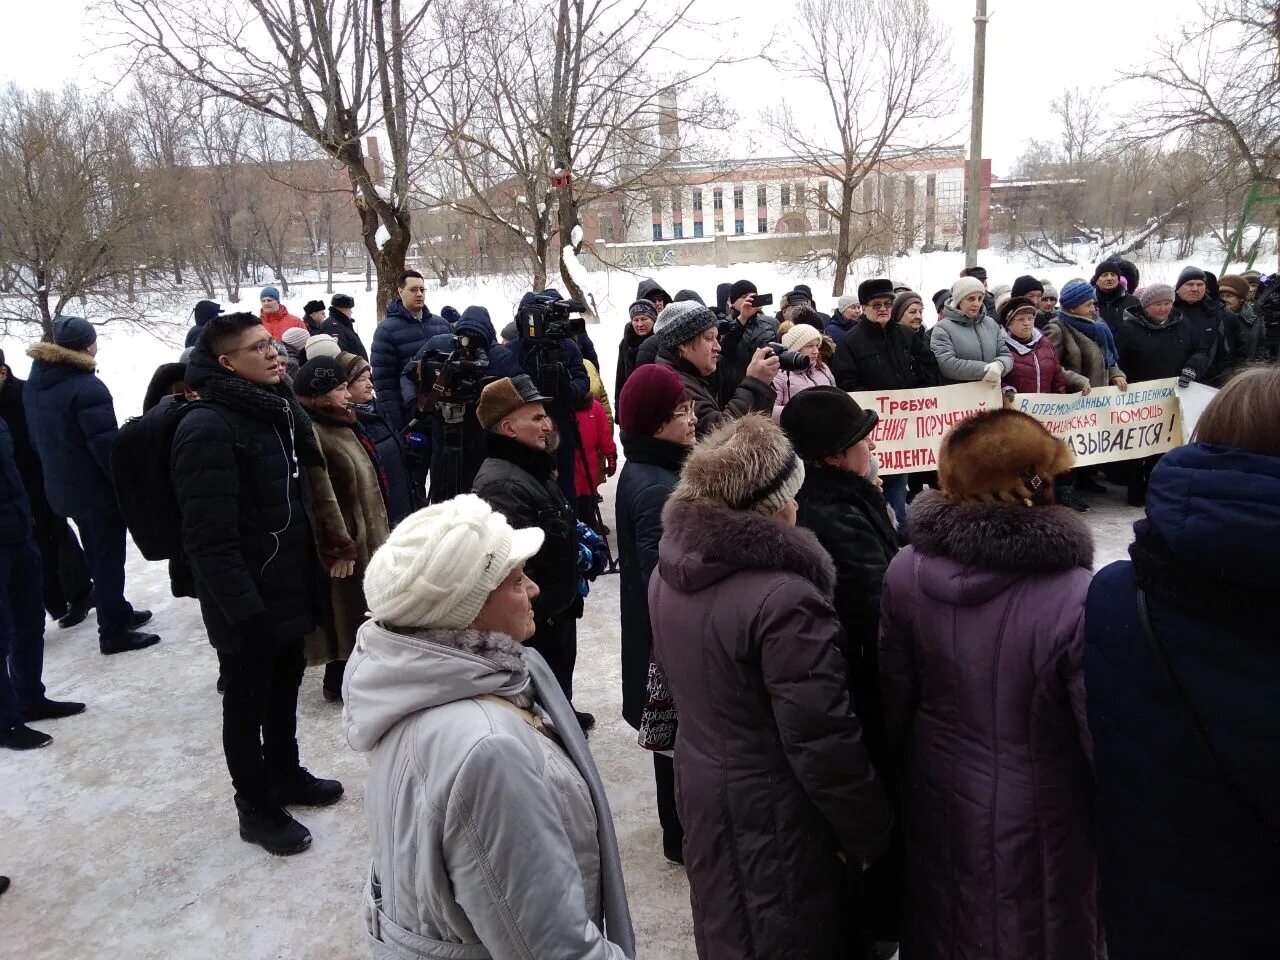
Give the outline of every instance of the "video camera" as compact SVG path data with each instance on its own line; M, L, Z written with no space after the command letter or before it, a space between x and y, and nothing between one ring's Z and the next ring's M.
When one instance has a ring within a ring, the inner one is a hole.
M557 296L534 294L523 301L516 315L516 323L521 339L535 342L545 340L564 340L586 333L586 322L582 314L587 308L582 301L561 299Z
M427 351L422 354L416 371L418 384L418 407L420 411L430 411L440 404L470 404L478 401L489 366L487 347L482 338L470 333L454 334L449 351L437 349Z

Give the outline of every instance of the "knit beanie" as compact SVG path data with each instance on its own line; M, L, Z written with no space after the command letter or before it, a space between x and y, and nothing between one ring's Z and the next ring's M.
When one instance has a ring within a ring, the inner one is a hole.
M918 293L910 290L901 292L896 296L891 311L890 320L893 324L901 321L907 309L914 303L924 304L922 298Z
M274 286L264 286L260 292L260 299L270 298L280 302L280 293L278 288Z
M323 395L347 383L347 373L337 360L328 356L318 356L307 361L293 377L293 390L298 397L314 397Z
M1096 292L1091 283L1081 278L1073 278L1066 283L1062 290L1058 305L1065 311L1070 311L1082 304L1096 299Z
M960 421L944 435L938 458L940 489L947 498L954 501L1000 502L1021 501L1029 504L1052 479L1072 468L1073 456L1066 444L1056 438L1035 418L1011 409L996 409L975 414Z
M971 276L967 276L957 279L953 284L951 290L951 303L958 309L960 303L965 297L975 293L984 294L986 289L980 280Z
M629 319L633 319L638 316L645 316L653 320L657 319L658 313L654 304L647 300L639 300L634 302L629 306L628 312Z
M1011 294L1012 288L1010 284L998 284L990 291L994 297L998 298L1005 294Z
M194 321L198 324L203 324L217 315L221 312L221 307L220 303L209 300L199 300L193 310L193 315Z
M693 301L705 306L705 301L696 291L688 289L681 289L674 297L674 302L682 302Z
M803 483L805 472L803 464L785 433L766 415L755 413L724 422L699 442L687 459L671 499L733 510L751 511L771 517L792 502Z
M1207 280L1205 271L1200 268L1193 266L1186 266L1180 273L1175 284L1175 289L1180 287L1185 283L1189 281L1200 281L1204 282Z
M353 383L366 371L371 370L371 364L358 355L347 352L338 353L336 360L345 371L348 385Z
M1101 275L1109 273L1115 275L1118 279L1121 275L1119 266L1117 262L1112 260L1105 260L1097 265L1092 278L1095 284Z
M1051 283L1043 283L1041 292L1042 298L1050 298L1056 300L1059 298L1059 290Z
M505 325L501 332L501 338L509 343L517 340L519 336L519 331L516 323L513 321Z
M1022 275L1015 279L1010 291L1012 297L1025 297L1034 292L1041 293L1044 289L1044 285L1034 277L1029 275Z
M305 327L291 327L283 332L281 338L285 344L294 350L300 352L306 349L308 341L311 336Z
M1175 290L1171 285L1160 283L1150 284L1143 288L1138 298L1141 305L1144 310L1155 303L1168 302L1172 303L1175 299Z
M1248 298L1249 290L1249 282L1243 275L1225 275L1219 279L1219 292L1223 291L1232 293L1242 301Z
M997 316L1002 307L1012 299L1009 292L1005 291L995 296L994 306Z
M718 325L718 320L714 313L704 306L694 301L684 301L678 303L674 302L665 307L659 315L655 327L660 349L673 349Z
M646 364L638 368L628 377L618 398L618 422L623 433L632 436L653 436L672 416L675 409L687 396L684 385L671 367L658 364Z
M837 311L842 312L847 308L854 305L858 305L859 302L856 294L846 294L839 297L837 301Z
M735 282L730 286L728 296L728 302L731 304L747 294L753 294L758 292L757 287L751 281L743 279Z
M330 302L332 307L349 309L354 308L355 304L354 298L346 294L339 293L333 295Z
M97 336L95 327L83 318L76 316L64 316L55 320L53 326L54 344L75 351L83 351L96 342Z
M462 629L474 622L490 594L521 563L533 557L543 545L544 533L537 527L516 530L480 497L467 493L414 512L399 523L369 561L363 584L368 610L374 620L392 627Z
M303 315L306 316L316 312L325 312L325 306L321 300L311 300L306 303L303 308Z
M819 343L822 338L822 332L813 326L803 323L795 323L782 338L783 347L789 351L798 350L812 343Z
M323 357L336 358L341 351L339 344L333 336L328 334L319 334L309 337L306 343L305 350L309 358L313 358L319 356Z

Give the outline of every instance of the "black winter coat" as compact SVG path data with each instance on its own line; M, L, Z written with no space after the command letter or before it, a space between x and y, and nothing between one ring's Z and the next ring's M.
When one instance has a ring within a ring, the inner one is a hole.
M0 384L0 420L4 421L9 429L16 465L23 478L28 497L34 503L38 497L42 502L45 498L43 475L40 462L31 441L24 400L26 382L15 377L7 364L3 366L8 376Z
M700 438L709 433L727 418L739 417L752 412L760 412L771 416L776 397L773 386L752 378L742 377L727 401L722 403L715 391L715 377L704 378L688 363L671 350L660 350L656 362L671 367L684 385L692 400L697 421L696 434Z
M1210 344L1210 364L1205 376L1201 378L1205 383L1214 383L1219 376L1231 368L1233 361L1226 338L1229 325L1229 312L1220 302L1212 300L1207 296L1195 304L1187 303L1179 297L1175 299L1175 310L1182 315L1192 330L1198 342Z
M672 298L655 279L644 279L638 282L636 300L646 300L656 303L655 296L659 297L668 304L672 303Z
M43 467L46 494L55 513L64 517L92 516L107 511L118 511L110 467L110 453L117 434L117 422L111 392L95 374L96 362L89 354L41 341L27 349L34 362L23 395L31 441Z
M387 476L387 509L389 521L392 529L402 520L421 506L410 478L403 441L392 429L373 403L354 405L359 423L374 444L381 464Z
M577 601L579 577L577 569L578 548L576 513L558 484L554 474L556 463L554 456L497 434L487 433L489 455L477 472L472 491L505 517L514 528L540 527L546 535L541 550L525 564L529 577L540 586L540 594L532 603L538 624L563 613Z
M575 460L578 456L578 445L575 441L578 432L576 412L578 407L590 393L590 379L583 362L582 355L575 341L565 340L560 346L562 365L557 382L540 382L537 375L538 357L548 347L536 345L521 338L508 346L517 371L529 374L543 394L553 398L544 404L547 412L554 421L560 436L560 443L555 455L561 488L567 497L576 496L575 483Z
M452 333L448 323L425 308L420 319L415 319L398 298L389 304L386 317L375 331L371 353L372 375L379 408L395 431L401 434L413 414L403 403L400 390L401 373L405 366L432 336Z
M1086 610L1085 682L1096 779L1095 806L1102 912L1111 960L1275 956L1280 937L1280 769L1280 712L1275 708L1280 675L1275 596L1276 543L1280 542L1280 459L1204 444L1189 444L1164 455L1150 479L1145 520L1137 523L1131 558L1100 569L1089 588ZM1135 593L1140 584L1146 592L1153 630L1232 784L1226 783L1197 740L1183 706L1141 629ZM1261 824L1248 802L1267 820Z
M728 332L722 332L720 336L721 354L716 375L719 386L718 392L721 404L727 404L735 394L756 351L770 342L778 341L778 320L760 313L754 316L744 326L735 316L730 323L724 324Z
M645 436L632 436L625 433L621 437L625 462L618 481L616 497L616 528L620 568L621 656L623 716L630 725L638 729L647 699L647 683L652 644L648 599L649 580L658 560L658 548L662 533L662 511L675 484L688 449L678 444Z
M1129 310L1116 337L1120 365L1132 383L1179 376L1184 367L1194 371L1196 380L1204 379L1209 370L1212 342L1206 342L1203 333L1195 331L1175 309L1163 324L1154 323L1140 305Z
M615 381L614 405L615 417L620 409L620 396L626 381L640 364L639 358L641 348L651 341L657 346L656 338L652 332L646 337L639 337L632 324L628 321L622 339L619 345Z
M1133 308L1141 309L1140 301L1134 296L1125 292L1122 286L1118 286L1108 294L1096 289L1096 305L1099 317L1105 321L1114 334L1118 335L1126 313ZM1130 370L1121 363L1121 367L1131 376Z
M355 329L353 321L336 308L331 306L328 312L328 316L321 326L321 333L333 336L337 341L341 351L354 354L367 361L370 357L361 339Z
M923 356L924 339L916 337L915 332L896 323L880 324L872 320L863 320L855 325L838 345L831 365L838 387L847 391L910 389L929 385L926 373L930 366Z
M660 342L656 336L651 335L642 342L637 351L636 367L656 362L660 346Z
M202 394L202 405L184 415L175 433L171 455L172 476L181 513L183 550L191 571L210 643L222 653L268 653L280 643L301 638L315 627L327 576L319 561L302 458L294 429L311 429L309 422L297 423L284 396L293 393L284 386L277 394L256 388L279 412L273 416L209 399L211 381L233 377L201 346L196 346L188 366L188 383Z
M1227 348L1235 365L1251 363L1258 359L1262 344L1263 325L1257 316L1252 303L1244 303L1238 312L1228 310L1226 334Z
M33 531L33 521L31 507L17 462L10 431L4 421L0 420L0 544L10 544L21 543L31 536Z

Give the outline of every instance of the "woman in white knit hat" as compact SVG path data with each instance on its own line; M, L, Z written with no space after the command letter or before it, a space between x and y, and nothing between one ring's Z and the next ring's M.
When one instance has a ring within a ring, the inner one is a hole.
M807 389L819 385L835 386L835 378L823 353L824 336L819 325L823 317L814 311L804 308L795 314L795 322L782 337L781 341L786 350L802 353L810 359L809 368L802 370L780 370L773 382L776 395L773 411L773 421L778 424L783 409L792 398Z
M345 675L343 723L348 744L369 757L370 774L365 796L373 859L366 891L365 921L374 957L466 957L471 960L520 956L620 960L634 956L634 939L625 895L619 850L603 786L572 709L543 658L521 645L535 633L531 601L539 589L524 574L524 563L539 550L544 536L539 528L515 530L478 497L467 495L417 511L402 522L370 562L364 585L372 619L362 627Z

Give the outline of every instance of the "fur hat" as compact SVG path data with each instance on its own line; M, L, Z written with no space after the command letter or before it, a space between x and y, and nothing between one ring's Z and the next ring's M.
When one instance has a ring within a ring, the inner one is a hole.
M848 307L859 304L858 297L854 294L846 294L839 297L837 301L837 311L842 313Z
M1091 283L1081 278L1074 278L1066 283L1063 288L1059 300L1059 305L1063 311L1068 312L1084 303L1095 300L1097 295L1095 290Z
M951 303L958 309L961 301L966 297L975 293L985 294L985 287L979 279L971 276L965 276L956 280L951 287Z
M633 436L652 436L671 418L676 407L688 396L684 385L672 368L658 364L647 364L637 368L627 380L618 398L618 423L624 433Z
M491 593L521 563L533 557L541 547L545 536L539 527L516 530L480 497L467 494L418 510L400 522L370 560L362 586L371 617L385 625L406 628L464 628L473 622Z
M886 278L867 279L860 283L858 289L858 302L864 306L868 305L872 299L886 297L892 299L894 295L892 281Z
M935 292L931 298L931 300L938 314L941 315L943 308L950 299L950 290L945 288Z
M1044 289L1044 284L1031 275L1023 275L1016 278L1010 290L1011 295L1016 298L1019 297L1025 297L1034 291L1042 293Z
M319 299L308 301L303 308L303 315L306 316L318 312L325 312L326 308L323 302Z
M727 420L700 441L686 460L679 481L672 494L672 499L736 510L752 511L771 517L794 499L804 480L804 466L786 435L767 415L749 414L740 418Z
M823 385L804 390L787 403L781 415L781 425L800 456L809 461L822 461L826 456L838 454L864 439L877 425L879 418L875 410L863 410L848 393L836 387Z
M1219 292L1225 291L1235 294L1241 301L1246 300L1249 294L1249 282L1244 276L1238 275L1225 275L1219 279Z
M333 294L330 302L332 307L339 308L350 309L354 308L355 304L354 298L349 295L341 293Z
M783 295L781 306L784 308L792 306L809 306L811 302L809 295L798 289L794 289Z
M53 340L56 345L75 351L83 351L96 342L97 336L95 327L85 319L77 316L61 316L53 322Z
M753 294L758 292L756 285L750 281L745 279L734 282L729 288L728 295L728 303L731 304L747 294Z
M278 302L280 301L280 291L276 286L264 286L260 291L260 299L272 298Z
M1033 314L1037 312L1037 307L1029 297L1018 296L1008 298L997 309L997 320L1002 326L1006 326L1011 318L1020 310L1030 310Z
M798 350L809 344L821 342L822 332L813 326L803 323L795 323L782 338L782 342L785 349L791 351Z
M309 337L306 343L305 350L309 359L319 356L336 358L341 351L336 338L328 334L318 334Z
M998 316L1002 306L1007 303L1012 299L1010 294L1007 290L995 295L995 300L994 305L997 316Z
M673 349L710 329L717 327L718 319L712 311L695 301L683 301L678 303L674 302L665 307L658 316L654 329L659 341L659 348Z
M943 438L938 460L938 473L942 491L951 500L964 501L1043 502L1050 489L1050 480L1072 468L1074 458L1066 444L1055 438L1035 418L1012 409L997 409L975 414L957 423Z
M1012 286L1009 284L999 284L989 290L995 298L999 299L1002 295L1009 294L1011 295Z
M961 276L975 278L985 285L988 279L988 274L985 268L976 265L972 267L967 267L961 271Z
M1172 303L1175 299L1175 290L1171 285L1160 283L1153 283L1143 288L1138 297L1141 305L1144 310L1155 303L1164 302Z
M494 430L504 419L521 406L535 402L544 402L551 399L540 394L530 377L526 373L493 381L485 386L481 393L476 409L477 420L485 430Z

